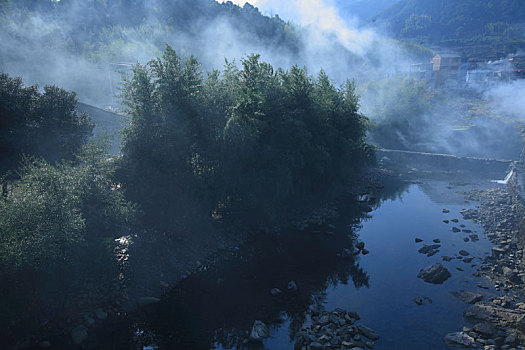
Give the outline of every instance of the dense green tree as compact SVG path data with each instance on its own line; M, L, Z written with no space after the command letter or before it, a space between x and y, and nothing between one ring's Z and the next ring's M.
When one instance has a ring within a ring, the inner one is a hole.
M72 159L74 155L91 134L93 127L91 120L86 114L78 113L76 109L77 101L75 93L64 90L54 86L45 86L43 93L39 92L36 86L24 86L21 78L11 78L6 74L0 72L0 153L0 173L16 168L22 154L40 156L52 161L63 159Z
M40 271L44 270L69 268L81 258L86 246L105 237L114 237L121 233L126 224L131 223L135 207L124 199L123 190L114 180L114 165L99 144L90 143L86 146L79 157L77 166L70 162L61 162L54 166L42 159L26 159L20 171L20 178L10 185L8 195L0 199L0 259L2 272L22 269Z
M350 181L371 154L365 142L366 120L359 112L359 100L353 83L349 82L341 88L335 87L323 71L317 78L310 77L306 70L294 66L288 71L273 68L270 64L261 61L257 54L241 60L241 67L227 61L224 72L214 71L205 76L200 72L198 62L192 57L183 59L167 46L162 58L154 60L144 66L138 66L124 84L122 97L132 118L130 127L126 131L123 148L122 175L132 199L142 204L150 218L170 217L177 221L175 214L190 216L196 211L207 213L221 211L257 212L259 218L263 219L259 209L284 206L306 194L319 193L345 180Z

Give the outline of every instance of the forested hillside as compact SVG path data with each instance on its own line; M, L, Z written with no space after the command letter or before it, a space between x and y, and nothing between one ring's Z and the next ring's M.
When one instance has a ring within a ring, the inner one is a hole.
M144 63L161 54L166 42L182 53L197 55L207 69L223 67L225 57L238 58L254 52L292 58L298 51L301 44L293 26L276 17L263 16L256 8L247 3L243 8L229 3L220 4L214 0L176 1L158 0L154 1L90 0L86 1L74 0L25 0L21 1L1 0L0 5L0 70L14 76L22 76L28 84L55 84L76 92L82 101L97 105L111 103L119 77L116 71L138 62ZM127 66L115 65L126 61Z
M434 1L416 0L401 0L392 6L374 19L373 23L381 26L385 25L396 37L415 41L436 48L449 48L457 51L467 58L494 59L525 49L525 2L518 0L438 0Z
M341 13L344 17L353 18L357 18L362 21L366 21L371 19L395 3L398 0L336 0L335 3Z

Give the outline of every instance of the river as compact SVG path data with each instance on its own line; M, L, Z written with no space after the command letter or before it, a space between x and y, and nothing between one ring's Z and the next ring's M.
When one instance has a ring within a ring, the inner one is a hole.
M467 305L452 295L452 291L468 290L492 296L496 291L473 273L482 258L490 252L491 246L479 224L461 218L460 210L474 207L476 203L468 203L460 192L470 189L471 185L428 180L403 186L375 200L370 213L364 214L354 200L339 203L339 214L325 226L303 231L292 230L279 234L263 234L248 244L226 254L219 265L191 276L161 298L161 302L133 314L129 319L112 322L90 339L99 349L135 346L145 349L233 349L238 348L293 349L294 333L309 322L308 310L331 310L339 307L359 314L363 323L377 331L381 337L375 344L375 349L444 349L443 336L447 333L461 330L464 324L462 313ZM428 284L417 277L419 270L438 262L442 263L453 275L441 285ZM255 320L261 320L270 326L271 334L262 347L245 342ZM344 248L351 249L360 240L371 253L347 259L338 256ZM435 239L439 240L439 252L431 257L417 252L425 244L434 244ZM465 249L474 260L466 264L458 253ZM488 181L477 182L476 186L502 186ZM471 234L478 234L479 241L463 240ZM297 284L297 290L287 290L290 280ZM416 305L415 297L423 297L423 305ZM272 288L280 288L281 294L271 295ZM470 232L453 232L452 227L456 227ZM442 256L454 257L451 261L443 261ZM490 289L479 288L478 284L484 285ZM415 237L424 240L416 244Z

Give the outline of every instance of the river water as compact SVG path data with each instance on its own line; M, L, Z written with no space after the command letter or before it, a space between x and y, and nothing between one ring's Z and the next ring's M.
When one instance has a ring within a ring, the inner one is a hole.
M482 258L489 253L491 246L479 224L461 218L460 210L474 207L477 203L468 203L459 192L470 189L469 185L453 185L444 181L427 181L404 186L376 200L371 213L363 214L358 204L348 201L339 205L339 215L326 226L308 231L292 231L279 235L262 235L248 245L225 255L220 266L193 275L163 297L161 302L134 315L129 323L108 325L106 333L98 336L98 348L111 348L133 344L145 349L223 349L262 348L245 343L254 320L261 320L270 326L271 336L264 341L264 349L293 349L293 334L309 321L306 311L314 309L330 310L339 307L360 313L362 323L379 332L381 338L376 343L375 349L444 349L443 335L460 330L464 324L462 313L468 306L451 295L450 291L469 290L492 296L497 292L480 278L473 275ZM441 285L432 285L416 277L419 270L438 261L448 268L452 276ZM344 248L352 249L356 241L363 241L370 253L345 260L337 255ZM433 239L440 239L439 253L429 257L417 251L425 244L434 244ZM466 250L475 259L468 264L457 258L459 250ZM480 240L464 242L471 232L452 232L453 226L476 233ZM297 284L297 291L288 291L287 286L291 280ZM418 296L427 298L421 306L412 300ZM279 288L283 292L276 296L270 294L271 288ZM442 256L457 257L449 262L442 260ZM499 186L486 181L481 186ZM480 289L477 284L486 285L490 289ZM457 223L442 220L459 219ZM416 237L424 240L420 243L415 242Z

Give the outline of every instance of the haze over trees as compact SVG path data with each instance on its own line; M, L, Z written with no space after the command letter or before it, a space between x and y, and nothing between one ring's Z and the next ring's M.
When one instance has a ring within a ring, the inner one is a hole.
M91 134L94 125L87 114L82 114L76 111L77 100L75 92L67 91L55 86L45 86L42 93L38 91L37 86L24 86L21 78L12 78L4 73L0 73L0 113L2 117L0 121L0 172L3 173L8 170L12 170L17 167L22 155L43 157L51 161L63 159L72 159L74 155Z
M200 71L198 61L193 57L181 58L169 45L161 58L134 69L134 74L125 83L122 97L132 117L131 125L125 132L122 162L123 181L133 200L143 205L150 218L170 217L172 212L183 211L197 201L208 214L242 209L245 215L269 207L286 205L306 194L318 193L343 181L349 181L358 174L359 168L372 157L372 152L365 142L366 118L358 112L358 98L353 84L349 82L342 88L336 88L323 71L315 78L311 77L304 68L293 67L288 71L274 68L254 54L242 60L241 69L232 63L226 63L224 71L214 71L205 75Z
M418 0L400 0L375 18L372 23L384 25L398 38L407 39L433 47L444 47L457 50L464 58L491 59L497 59L516 52L525 49L524 27L523 20L525 13L525 3L520 0L465 0L461 1L451 0L430 1Z

